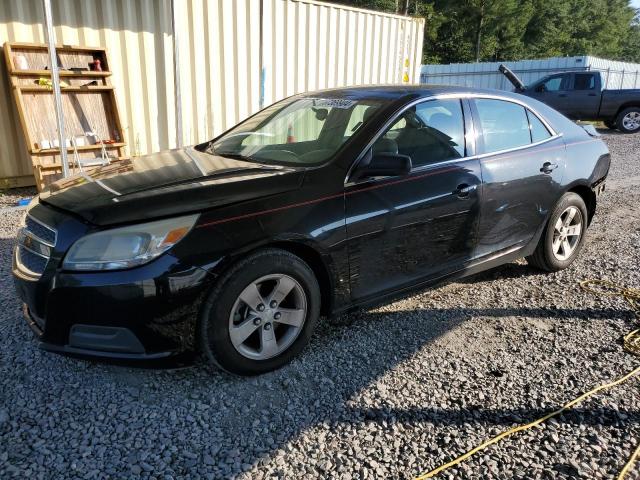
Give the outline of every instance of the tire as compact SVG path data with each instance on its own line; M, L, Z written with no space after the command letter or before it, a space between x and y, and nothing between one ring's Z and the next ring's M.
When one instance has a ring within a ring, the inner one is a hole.
M526 258L529 264L542 270L553 272L562 270L570 266L578 256L586 237L586 230L588 222L588 215L586 205L580 196L569 191L563 195L552 212L534 253ZM580 224L579 233L575 235L578 231L575 227ZM569 216L572 216L568 224L566 223ZM561 239L566 239L566 245Z
M627 134L640 132L640 107L632 107L624 109L620 112L616 118L616 125L617 129L624 133L628 133Z
M612 130L616 130L617 128L615 121L616 120L604 120L603 122L606 127Z
M238 262L223 274L204 303L200 315L197 334L200 348L210 362L228 372L239 375L256 375L280 368L300 353L309 341L320 313L321 296L318 282L311 268L300 258L286 251L278 249L265 249L252 254ZM274 295L279 301L270 300Z

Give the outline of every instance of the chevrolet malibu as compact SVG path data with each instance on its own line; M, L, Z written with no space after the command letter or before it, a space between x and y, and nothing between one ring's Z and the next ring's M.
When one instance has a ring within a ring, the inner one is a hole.
M76 355L125 359L154 359L186 352L202 352L210 362L233 374L250 375L273 370L292 360L308 343L319 315L333 315L368 306L525 257L533 267L552 272L566 268L579 256L611 163L607 148L594 131L587 131L538 101L511 93L446 87L348 87L295 96L266 108L215 139L196 146L136 158L58 181L31 203L15 248L12 271L27 321L44 349Z

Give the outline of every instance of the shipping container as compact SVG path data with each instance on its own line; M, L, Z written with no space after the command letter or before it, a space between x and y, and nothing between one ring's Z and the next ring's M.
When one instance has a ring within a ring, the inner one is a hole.
M261 108L295 93L339 86L388 83L415 83L419 82L424 20L307 0L175 0L173 11L171 0L52 0L55 29L58 44L106 47L129 153L138 155L205 141L224 131ZM30 161L19 126L4 64L1 58L0 81L4 88L0 92L0 187L33 184ZM5 0L0 11L0 45L7 41L45 43L42 0Z
M630 88L640 88L640 64L621 62L603 59L591 56L577 56L573 57L555 57L544 59L515 61L511 62L491 62L438 65L422 65L420 83L464 86L482 88L489 88L501 90L512 90L513 86L497 69L503 63L518 75L525 85L529 85L542 77L556 72L600 70L604 73L605 88L613 89Z

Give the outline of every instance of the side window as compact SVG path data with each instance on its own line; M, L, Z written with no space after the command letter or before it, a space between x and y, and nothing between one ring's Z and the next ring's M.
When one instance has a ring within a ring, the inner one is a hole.
M389 140L395 140L398 136L406 127L407 123L405 117L400 117L387 131L382 138Z
M464 118L460 100L454 99L445 100L428 100L405 111L373 146L373 152L398 153L410 156L414 167L418 167L430 164L464 157L465 152L464 139Z
M377 105L369 105L362 103L358 103L352 110L346 130L344 136L347 137L351 137L369 118L374 113L377 108Z
M495 152L512 148L523 146L531 143L531 139L529 122L525 108L520 105L508 101L489 99L476 99L475 104L479 114L485 148L486 153Z
M531 139L533 143L539 142L546 139L551 137L551 134L547 128L538 117L529 110L527 110L531 131Z
M547 91L551 92L555 91L566 90L568 87L569 75L559 75L550 78L541 84L535 90L543 92Z
M590 73L581 73L583 74L576 73L574 79L575 77L574 84L574 90L591 90L595 89L595 78L594 74Z

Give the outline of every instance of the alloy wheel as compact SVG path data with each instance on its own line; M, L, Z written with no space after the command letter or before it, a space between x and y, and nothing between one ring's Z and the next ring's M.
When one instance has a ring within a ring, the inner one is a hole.
M554 233L552 247L553 254L559 260L564 261L571 257L579 243L583 232L583 222L581 210L574 206L568 206L559 217L554 226Z
M240 293L233 306L229 319L229 333L231 341L236 350L242 355L253 360L264 360L275 357L289 348L301 332L307 316L307 300L305 292L300 283L290 276L283 274L273 274L262 277L251 283Z
M622 120L622 123L625 129L632 131L640 129L640 112L635 111L631 111L624 116Z

